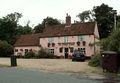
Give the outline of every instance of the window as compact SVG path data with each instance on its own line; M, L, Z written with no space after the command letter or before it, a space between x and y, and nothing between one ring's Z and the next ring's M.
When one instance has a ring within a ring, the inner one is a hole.
M55 42L54 41L54 38L48 38L48 42L51 43Z
M78 48L78 51L83 52L81 53L86 54L85 48Z
M28 49L25 49L25 53L29 52L28 51Z
M85 37L83 36L78 36L78 41L84 41L85 39Z
M48 49L49 51L49 53L54 55L54 49Z
M73 53L73 47L70 47L70 52Z
M15 52L18 52L18 49L15 49Z
M63 47L59 48L59 52L62 53L63 52L63 48L61 48Z
M64 43L67 43L68 41L68 37L66 37L68 36L64 37Z
M20 51L23 51L23 49L20 49Z

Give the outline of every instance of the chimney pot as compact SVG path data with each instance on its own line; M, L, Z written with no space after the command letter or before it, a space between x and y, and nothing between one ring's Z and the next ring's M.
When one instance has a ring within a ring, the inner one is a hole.
M67 12L66 17L66 23L65 27L71 27L71 17L70 14L69 16Z

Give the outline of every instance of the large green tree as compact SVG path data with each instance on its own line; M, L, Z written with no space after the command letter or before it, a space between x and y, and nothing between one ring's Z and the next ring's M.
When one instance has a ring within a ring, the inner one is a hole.
M92 20L93 22L92 13L90 10L86 10L88 11L83 11L83 12L78 14L77 16L80 20L81 23L83 23L87 21L91 22Z
M34 33L42 33L44 28L45 27L41 24L39 24L35 26L34 29Z
M59 20L57 19L55 19L51 17L46 17L48 18L43 19L42 23L37 25L37 26L34 27L34 32L36 33L43 32L43 29L48 26L51 26L61 24Z
M16 35L19 36L19 35L32 34L33 32L32 27L30 27L29 22L24 26L18 25L16 31Z
M101 38L105 38L108 37L109 33L110 34L114 27L114 16L116 12L116 11L112 9L114 8L107 6L109 5L103 4L99 5L101 6L95 6L93 9L94 14L95 12L95 20L97 21L100 35Z
M1 41L0 39L0 57L8 57L12 55L13 53L13 46L9 44L5 41Z
M112 31L112 32L109 37L108 35L108 38L102 39L101 42L101 48L104 50L110 50L120 52L120 42L119 44L120 40L120 27L117 27L117 29Z
M22 17L22 14L18 13L15 12L15 13L8 14L7 16L1 18L0 21L0 40L4 40L11 44L14 44L16 35L16 31L19 19L20 18Z

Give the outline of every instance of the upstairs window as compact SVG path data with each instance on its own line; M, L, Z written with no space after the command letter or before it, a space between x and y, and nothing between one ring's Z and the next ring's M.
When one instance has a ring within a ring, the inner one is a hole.
M54 43L54 38L48 38L48 43Z
M68 36L64 37L64 43L68 43L68 37L66 37Z
M78 36L78 41L85 41L85 36Z

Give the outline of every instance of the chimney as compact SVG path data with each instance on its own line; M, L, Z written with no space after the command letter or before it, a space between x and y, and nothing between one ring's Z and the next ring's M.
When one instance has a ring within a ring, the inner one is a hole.
M71 17L70 14L69 16L67 12L66 17L66 23L65 27L71 27Z

